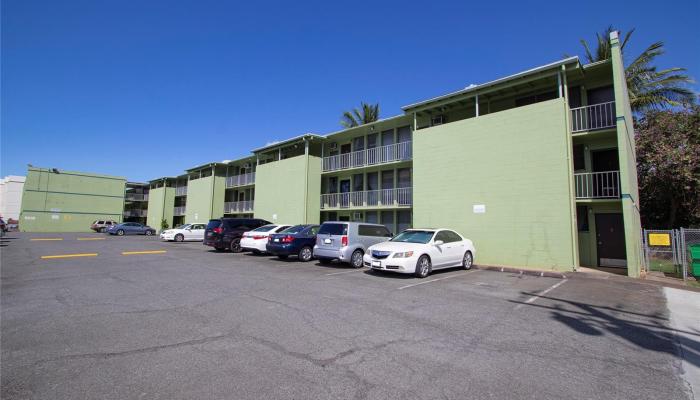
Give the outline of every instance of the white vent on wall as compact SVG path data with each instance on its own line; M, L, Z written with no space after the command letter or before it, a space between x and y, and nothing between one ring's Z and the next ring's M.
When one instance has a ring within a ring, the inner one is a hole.
M356 220L361 220L362 218L362 212L354 212L353 215L353 219Z

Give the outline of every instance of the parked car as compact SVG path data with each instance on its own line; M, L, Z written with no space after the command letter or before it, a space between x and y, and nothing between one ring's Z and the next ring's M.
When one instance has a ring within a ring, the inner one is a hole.
M284 259L291 255L297 255L299 260L305 262L310 261L313 257L313 248L316 241L316 236L319 229L319 225L295 225L279 233L270 234L266 246L266 250L269 254L276 255L279 259Z
M408 274L413 274L417 277L423 278L429 275L433 270L460 266L465 269L471 269L476 251L472 242L454 231L446 229L408 229L388 241L370 246L364 257L364 265L375 270L385 270Z
M137 234L141 234L149 236L156 233L155 229L154 229L149 226L138 223L132 222L121 223L112 225L108 228L106 232L112 235L117 235L119 236Z
M0 235L4 235L9 230L7 225L4 220L0 217Z
M257 228L243 234L240 243L241 249L251 251L257 254L266 252L266 246L270 234L277 233L282 231L290 227L290 225L273 224L269 224Z
M107 229L113 226L118 224L116 221L112 220L96 220L91 224L90 229L94 230L95 232L99 232L103 233L107 231Z
M391 232L383 225L367 223L357 222L333 221L335 222L324 222L320 227L317 236L313 255L322 263L328 263L335 259L345 263L349 263L356 268L361 268L363 265L363 257L368 247L381 242L385 241L393 236Z
M241 252L240 241L243 233L270 223L270 222L262 219L250 218L220 218L210 220L205 230L205 234L203 244L207 246L214 247L217 251L221 251L228 249L234 252Z
M184 224L172 229L164 230L160 235L160 239L168 241L174 241L178 242L189 241L202 241L204 238L204 234L206 226L205 224Z

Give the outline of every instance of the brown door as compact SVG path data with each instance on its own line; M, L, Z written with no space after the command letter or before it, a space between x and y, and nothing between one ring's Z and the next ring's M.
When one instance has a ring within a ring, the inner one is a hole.
M607 214L595 214L598 266L615 267L626 267L626 255L623 216L619 213L611 213Z

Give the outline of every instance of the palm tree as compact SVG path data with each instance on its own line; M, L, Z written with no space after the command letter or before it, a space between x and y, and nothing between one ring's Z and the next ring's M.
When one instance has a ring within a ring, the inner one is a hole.
M361 108L355 108L351 111L345 111L342 116L340 123L343 127L348 128L354 127L377 121L379 117L380 108L378 103L372 105L361 101Z
M687 69L677 67L659 70L652 63L656 58L664 53L663 42L659 41L652 44L628 65L625 72L632 111L639 112L651 109L662 109L670 107L686 107L695 103L697 94L685 86L694 83L693 79L684 73ZM591 63L606 60L611 57L611 48L609 40L610 33L615 30L610 26L601 34L596 34L597 41L594 53L585 39L579 40L584 47L586 60ZM633 29L624 35L620 48L623 53L626 45L635 30Z

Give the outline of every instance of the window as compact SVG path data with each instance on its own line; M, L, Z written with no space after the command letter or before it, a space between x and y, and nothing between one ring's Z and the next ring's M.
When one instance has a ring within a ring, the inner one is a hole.
M353 177L353 191L363 191L364 187L363 176L363 174L354 174Z
M576 215L578 231L583 232L589 232L588 213L588 206L576 206Z
M411 135L411 127L409 126L404 126L397 129L398 137L398 141L399 143L408 142L412 140Z
M585 155L584 151L585 147L582 143L578 145L573 145L574 170L585 170Z
M436 115L438 116L431 117L431 126L435 126L444 124L445 122L446 124L446 119L444 115Z
M365 149L364 148L364 138L365 137L361 136L353 139L353 151L357 151Z
M365 222L372 223L379 223L377 211L368 211L366 212L365 213Z
M394 136L394 131L393 129L391 130L387 130L382 132L381 135L382 142L382 146L386 146L395 143Z
M402 211L397 211L397 232L401 232L411 227L411 211L405 210L400 210Z
M434 231L428 231L412 230L410 231L405 231L401 233L395 237L390 240L393 242L416 243L427 244L432 238L434 234Z
M293 226L286 229L282 232L280 233L286 233L295 234L301 232L305 229L305 226L303 225L295 225L297 226Z
M381 219L381 224L391 231L395 230L394 229L394 212L392 211L381 211L380 215Z
M397 170L397 187L402 188L407 188L411 187L411 172L410 168L402 168Z
M444 243L448 243L449 241L449 240L447 236L446 231L440 231L435 235L435 239L433 240L437 241L440 240L444 242Z
M321 226L318 232L319 235L323 234L332 235L347 235L347 224L335 223L325 223L321 225Z
M367 148L369 149L377 147L377 142L378 134L376 133L372 133L374 134L369 134L367 137Z
M320 227L318 226L314 226L310 228L308 234L313 236L317 235L318 232Z
M385 237L390 237L392 236L390 232L386 227L379 225L358 225L358 235L362 236Z
M462 237L456 233L452 231L443 231L448 239L449 239L449 242L457 242L462 241Z

